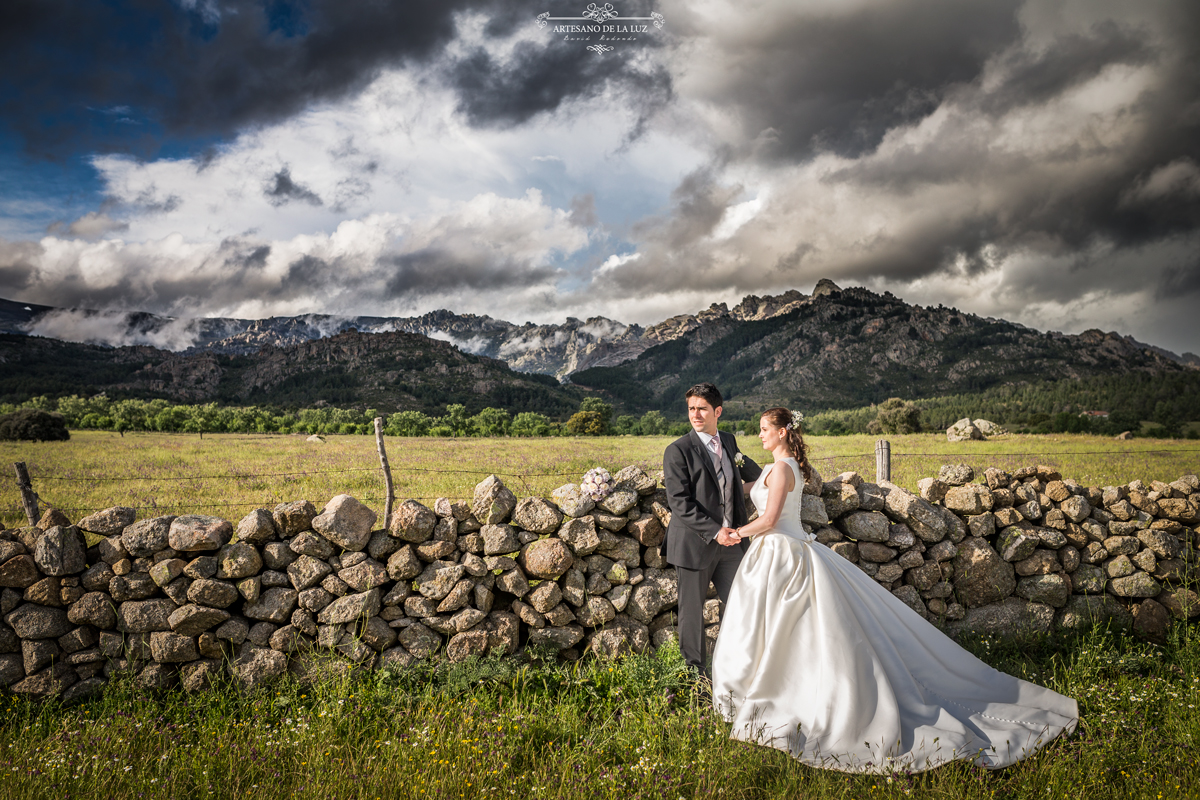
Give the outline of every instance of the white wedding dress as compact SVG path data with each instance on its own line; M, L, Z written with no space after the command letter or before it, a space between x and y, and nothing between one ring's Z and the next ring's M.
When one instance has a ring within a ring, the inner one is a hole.
M795 459L784 459L796 475L796 487L786 499L778 524L772 531L753 539L735 577L713 658L713 704L732 725L732 737L783 749L807 764L850 772L921 771L958 758L986 767L1000 768L1017 762L1078 724L1077 701L998 671L969 654L852 563L816 541L800 522L800 500L804 483ZM766 469L750 493L757 508L767 507Z

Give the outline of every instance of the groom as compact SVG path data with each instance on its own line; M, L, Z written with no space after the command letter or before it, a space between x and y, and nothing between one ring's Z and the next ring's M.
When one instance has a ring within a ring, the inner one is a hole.
M743 480L754 481L763 470L739 452L735 436L717 431L723 398L713 383L700 383L686 391L688 418L694 430L669 445L664 454L664 479L671 516L663 545L667 562L676 567L678 583L678 632L681 652L686 662L702 676L708 677L702 612L711 580L723 604L726 600L747 542L730 538L722 529L748 524L743 492Z

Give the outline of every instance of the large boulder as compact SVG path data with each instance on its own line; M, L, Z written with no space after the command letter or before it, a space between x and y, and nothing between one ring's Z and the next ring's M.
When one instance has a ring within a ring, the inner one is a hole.
M336 496L327 503L321 514L313 518L312 525L313 529L335 544L348 551L360 551L366 547L377 517L374 511L349 495L341 494Z
M563 514L555 505L542 498L527 497L517 503L513 512L513 523L520 528L539 534L550 534L557 530L562 521Z
M119 541L129 556L134 558L143 557L151 557L156 553L168 548L170 528L175 516L161 516L132 523L120 533Z
M217 517L201 515L183 515L172 520L168 538L170 547L178 551L187 553L218 550L231 540L233 533L232 525L227 521Z
M165 598L138 601L127 601L120 604L117 610L118 622L117 629L126 633L149 633L155 631L171 630L169 619L177 607L173 601Z
M959 442L985 439L983 432L968 418L964 418L959 420L948 428L946 432L947 440L951 442Z
M62 609L49 607L31 603L26 603L18 606L4 617L5 622L12 628L19 639L42 639L57 638L71 631L74 626L69 620L67 612Z
M955 639L965 633L986 634L1005 638L1029 634L1045 634L1050 632L1055 619L1055 609L1049 605L1027 601L1017 597L1008 597L1001 602L968 609L962 620L946 622L945 632Z
M392 536L413 544L419 544L428 540L432 535L438 519L434 511L414 500L406 500L394 508L389 525L389 532Z
M513 494L496 475L490 475L476 486L471 507L474 516L482 525L497 524L505 522L516 507L516 499Z
M62 576L75 575L84 571L86 567L86 545L78 528L58 526L48 530L37 540L33 553L34 560L42 574L49 576Z
M954 581L959 601L968 609L980 607L999 602L1010 596L1017 586L1013 566L1004 560L983 538L970 537L959 543L957 556L954 561Z
M554 503L569 517L581 517L589 513L595 506L595 502L583 493L579 485L574 483L564 485L552 491L551 497Z
M261 546L278 538L278 530L273 515L267 509L255 509L242 518L239 522L233 538L234 542L244 542L257 546Z
M107 536L121 533L123 529L132 524L136 518L136 509L117 506L97 512L85 517L79 521L78 526L81 529L97 535Z
M564 574L574 563L574 558L568 546L559 539L547 538L530 543L521 554L519 562L527 574L537 579L556 580Z

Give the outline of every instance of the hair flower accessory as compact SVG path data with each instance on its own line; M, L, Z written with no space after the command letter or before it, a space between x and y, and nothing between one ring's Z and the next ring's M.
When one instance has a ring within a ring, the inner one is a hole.
M594 502L600 502L612 492L614 481L609 471L601 467L590 469L581 479L580 490Z
M790 411L792 419L785 427L788 430L794 430L801 422L802 424L804 418L802 413L794 411Z

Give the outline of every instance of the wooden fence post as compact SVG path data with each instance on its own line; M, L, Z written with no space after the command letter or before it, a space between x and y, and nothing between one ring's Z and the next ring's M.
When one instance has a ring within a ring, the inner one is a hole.
M374 424L377 447L384 476L386 491L386 498L384 514L384 527L390 529L390 522L394 500L394 487L384 443L383 432L383 417L375 417Z
M876 467L876 483L891 481L891 466L890 443L886 440L878 440L875 445Z
M15 462L14 466L25 512L30 526L36 525L40 518L37 495L33 490L25 462Z

